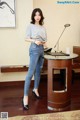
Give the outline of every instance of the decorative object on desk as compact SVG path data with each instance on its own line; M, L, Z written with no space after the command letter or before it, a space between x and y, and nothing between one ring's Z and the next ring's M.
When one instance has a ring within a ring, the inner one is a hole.
M62 36L66 28L70 26L70 24L66 24L65 23L64 28L57 41L55 45L54 44L54 49L57 45L57 52L59 52L59 43L60 39Z
M52 48L44 48L44 52L47 53L47 52L51 52Z
M0 27L15 27L15 0L7 0L9 1L5 0L3 1L0 0Z
M68 46L66 49L66 54L70 54L70 48Z

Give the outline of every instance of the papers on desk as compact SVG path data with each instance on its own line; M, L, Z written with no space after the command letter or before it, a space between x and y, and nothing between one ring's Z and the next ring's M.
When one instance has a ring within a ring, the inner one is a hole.
M47 54L45 55L57 56L70 56L70 54L65 53L61 51L62 52L55 52L57 51L53 52L48 51L43 53Z

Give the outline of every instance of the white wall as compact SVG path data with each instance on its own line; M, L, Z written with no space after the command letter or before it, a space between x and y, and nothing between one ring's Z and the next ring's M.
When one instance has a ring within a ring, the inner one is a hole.
M0 66L7 66L11 65L9 66L16 65L28 65L29 60L28 53L29 43L25 43L25 37L26 27L28 23L29 25L32 10L33 8L33 0L15 0L16 2L16 28L0 28Z
M20 0L16 0L16 28L0 28L0 66L6 66L11 65L9 66L18 65L28 65L29 61L28 51L29 45L29 43L25 43L25 34L27 23L28 25L30 21L31 13L34 5L34 9L36 7L40 7L42 10L44 14L45 18L45 25L47 30L48 38L48 45L49 47L53 47L54 46L62 31L64 27L64 24L69 23L72 25L68 28L66 28L66 30L63 35L60 41L60 50L61 50L65 51L66 47L70 47L72 52L72 49L73 45L80 45L80 15L79 13L80 9L80 5L78 4L74 5L70 4L71 5L56 4L57 0L23 0L25 1Z
M71 26L67 28L66 29L63 35L60 40L60 50L66 51L66 48L69 47L70 47L72 53L72 49L74 45L79 45L80 47L80 13L79 15L80 9L80 4L57 4L57 0L33 0L34 6L34 8L38 7L42 9L45 19L45 25L47 30L48 38L48 45L49 47L53 47L58 39L64 27L64 24L69 23L71 24Z
M34 9L36 7L40 7L42 10L44 14L45 18L45 25L47 30L48 38L48 46L53 47L61 33L64 27L65 22L66 23L70 23L72 25L68 28L67 28L62 37L60 43L60 49L63 50L68 46L72 49L73 45L80 45L80 9L80 5L60 5L56 4L56 2L57 0L20 0L16 0L16 28L13 29L9 28L0 28L0 66L11 65L27 65L29 61L28 54L29 43L26 43L25 45L25 32L27 24L29 24L30 20L30 18L33 7L34 5ZM24 80L26 75L26 73L0 73L0 81L4 81Z

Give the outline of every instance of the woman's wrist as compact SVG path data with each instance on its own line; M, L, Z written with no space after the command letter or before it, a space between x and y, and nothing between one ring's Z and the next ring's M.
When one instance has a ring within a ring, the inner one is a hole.
M34 44L36 40L34 39L32 41Z

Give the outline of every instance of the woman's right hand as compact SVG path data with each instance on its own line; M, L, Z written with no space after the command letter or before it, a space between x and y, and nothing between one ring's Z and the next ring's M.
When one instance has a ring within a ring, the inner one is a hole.
M35 44L39 45L43 45L41 41L36 40L35 43Z

